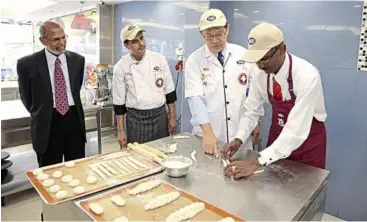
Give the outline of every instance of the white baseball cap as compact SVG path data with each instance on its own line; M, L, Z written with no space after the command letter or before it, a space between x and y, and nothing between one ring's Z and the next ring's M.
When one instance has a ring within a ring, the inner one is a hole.
M120 37L123 43L126 40L133 40L141 30L143 32L146 30L143 30L139 25L133 24L129 24L131 25L127 25L121 30Z
M226 17L222 11L218 9L209 9L209 10L203 13L200 19L199 26L200 31L215 27L224 27L227 23Z
M248 36L248 49L245 54L243 58L244 61L250 63L255 63L264 57L269 50L278 45L284 41L282 31L276 26L272 24L268 23L261 23L253 28L250 32Z

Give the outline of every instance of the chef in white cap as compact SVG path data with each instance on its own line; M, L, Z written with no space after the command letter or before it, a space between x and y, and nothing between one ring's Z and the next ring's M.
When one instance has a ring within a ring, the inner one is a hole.
M126 25L121 32L121 39L124 45L128 50L128 54L121 57L114 68L113 75L113 100L114 110L117 117L118 133L118 139L121 148L126 147L127 143L132 143L134 142L143 143L165 137L175 132L176 128L175 108L176 94L171 72L167 61L164 56L158 53L146 50L146 43L143 34L144 30L138 25ZM126 115L126 134L124 125ZM168 107L168 114L166 110L166 104Z
M257 67L252 71L253 79L249 96L244 104L245 112L241 115L240 126L236 135L236 140L246 140L256 125L258 119L264 114L263 103L270 103L272 107L272 119L266 148L257 156L247 161L235 161L226 167L226 174L238 178L247 176L256 171L259 167L268 165L280 159L287 159L319 168L325 168L326 150L326 133L325 122L327 115L325 108L322 83L318 69L307 61L288 52L283 37L282 31L274 25L269 23L262 23L252 29L248 37L248 49L243 58L246 62L256 63ZM231 156L239 149L237 142L232 141L230 145L222 154Z
M223 12L217 9L210 9L202 14L199 25L200 32L205 43L203 46L195 51L189 56L185 65L185 96L188 102L192 116L191 123L193 126L193 133L203 136L202 146L205 153L219 155L217 144L218 140L227 143L233 140L236 141L238 146L242 145L248 149L252 149L252 142L250 136L244 140L237 140L235 136L238 130L240 117L243 112L243 104L248 94L251 77L249 71L251 64L247 64L242 60L243 54L247 51L244 47L226 42L229 31L229 25ZM257 128L256 134L257 138L261 129Z

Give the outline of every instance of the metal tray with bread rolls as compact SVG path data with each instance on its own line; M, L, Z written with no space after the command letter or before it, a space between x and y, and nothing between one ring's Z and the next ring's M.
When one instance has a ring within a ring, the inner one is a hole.
M135 144L128 144L128 149L103 154L49 166L27 171L26 176L40 196L43 201L47 204L54 205L97 192L101 191L108 188L128 183L163 171L165 169L161 165L162 160L166 158L165 154L146 145L134 143Z
M126 222L131 221L209 221L227 222L244 221L244 220L235 216L230 213L204 201L166 182L152 176L148 178L129 184L122 186L76 201L75 204L94 221L122 221Z

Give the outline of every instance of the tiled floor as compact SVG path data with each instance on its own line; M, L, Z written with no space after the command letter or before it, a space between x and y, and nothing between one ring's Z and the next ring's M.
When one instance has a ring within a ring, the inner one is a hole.
M41 205L42 201L36 191L33 188L19 193L17 193L9 196L5 198L5 206L1 208L1 221L40 221ZM112 151L118 149L118 146L116 142L112 142L109 140L103 140L103 153ZM324 214L323 221L341 221L340 219L332 216L328 214Z

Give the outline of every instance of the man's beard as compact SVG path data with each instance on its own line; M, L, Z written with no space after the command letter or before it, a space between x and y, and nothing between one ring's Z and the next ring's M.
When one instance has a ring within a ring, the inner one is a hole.
M59 55L63 54L65 51L65 49L61 50L62 51L57 51L52 49L48 47L47 46L47 50L53 54L58 56Z

